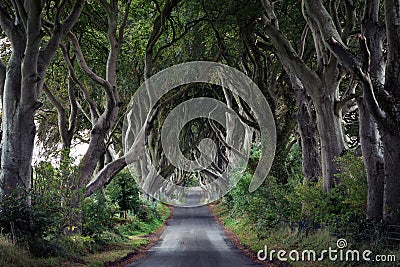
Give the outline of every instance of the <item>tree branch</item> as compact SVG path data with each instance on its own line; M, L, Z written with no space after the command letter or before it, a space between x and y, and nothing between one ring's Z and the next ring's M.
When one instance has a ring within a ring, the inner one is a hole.
M96 106L95 102L91 99L90 95L87 89L83 84L76 76L75 71L70 58L66 47L62 44L60 46L62 50L64 59L68 68L70 77L72 78L74 82L78 85L82 92L86 101L88 102L91 115L91 122L93 123L98 119L99 115ZM75 101L77 105L79 104Z
M87 64L78 40L74 33L71 32L67 35L69 36L74 48L77 57L78 63L81 68L89 77L92 80L105 88L108 88L108 92L111 85L108 81L107 81L96 74Z
M355 25L356 23L356 19L355 8L354 4L352 0L345 0L346 14L346 22L343 31L342 37L344 40L346 44L347 44L352 33Z
M181 1L179 0L167 0L165 5L160 14L156 18L154 22L153 29L150 36L146 46L145 65L145 79L150 79L151 73L152 63L154 59L153 57L154 47L158 40L165 31L165 22L167 18L171 13L173 8Z
M95 177L86 187L85 197L89 197L91 195L99 189L106 185L110 183L113 177L124 168L127 166L126 160L124 156L108 164L98 173L97 173Z
M161 52L167 48L168 48L175 44L175 43L183 38L191 28L198 24L199 22L204 21L204 18L201 18L190 22L185 25L185 28L183 33L176 37L174 33L173 35L173 39L169 42L158 49L154 58L158 58L161 54ZM175 33L175 30L174 31Z
M145 127L143 126L138 134L135 139L129 150L125 155L114 161L108 164L100 171L96 175L92 181L86 185L85 198L91 195L97 190L111 181L114 176L126 166L138 160L142 153L145 148Z
M125 7L125 11L123 19L121 25L119 29L118 38L118 43L121 44L123 40L124 33L126 26L129 15L130 6L132 1L133 0L128 0L126 3Z
M292 47L290 43L283 34L269 23L265 21L264 28L268 36L269 36L274 47L277 55L280 59L282 63L288 68L293 69L295 74L310 91L309 94L314 98L319 97L320 93L321 85L321 81L316 73L311 70L299 57Z
M26 34L26 41L24 54L25 54L22 60L21 71L22 79L21 92L21 102L27 104L32 103L32 99L37 99L40 89L39 83L40 81L40 77L38 73L39 52L41 40L41 17L42 5L41 1L29 1L26 6L27 15L26 28L25 30ZM29 90L23 90L22 88L32 88Z
M23 23L25 30L27 27L27 22L28 16L27 12L24 7L24 5L21 0L12 0L12 4L15 10L16 16L22 21L22 25Z
M76 122L78 111L78 106L75 94L75 84L71 76L68 79L68 93L69 101L71 105L70 110L69 122L68 133L68 139L72 140L73 135L76 127Z
M68 143L68 134L66 116L66 112L63 106L62 105L55 97L51 92L48 87L44 82L43 86L43 90L47 97L50 101L55 107L57 111L58 117L58 123L59 131L61 138L61 140L64 146Z
M73 26L77 21L82 11L84 4L85 0L76 0L75 4L71 12L61 25L56 23L53 29L52 34L45 48L41 51L40 56L41 67L40 71L42 76L44 76L44 72L46 71L47 67L50 63L51 60L63 37L70 31Z
M5 84L6 74L6 67L2 60L0 58L0 101L4 100L3 99L4 88Z
M10 15L2 5L0 5L0 23L1 27L6 34L10 39L11 42L13 42L12 37L12 33L14 29L14 24Z
M385 89L389 91L392 95L396 97L398 102L400 102L400 93L398 87L400 83L399 71L400 73L400 8L400 4L398 0L384 0L385 12L386 37L387 43L387 63L386 70Z
M360 90L355 93L348 94L348 95L343 98L339 101L335 103L335 112L336 114L340 114L340 110L351 100L355 99L359 97L363 94L361 90Z
M67 2L67 0L63 0L59 5L57 8L56 13L55 19L54 22L55 20L55 25L60 24L60 20L61 14Z
M310 16L317 24L326 46L335 56L344 67L358 78L362 84L364 92L364 96L368 104L371 111L378 123L386 125L385 114L380 108L374 94L374 88L368 73L364 72L366 66L360 63L357 57L351 52L349 48L345 46L329 14L326 10L321 1L317 0L305 0L305 4ZM367 47L364 36L360 36L359 40L361 49L364 55L369 55L368 47Z

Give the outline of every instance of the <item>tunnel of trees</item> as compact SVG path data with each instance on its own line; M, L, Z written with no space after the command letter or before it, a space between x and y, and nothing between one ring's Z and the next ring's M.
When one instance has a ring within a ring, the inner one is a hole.
M126 0L103 0L95 1L73 0L52 1L48 0L5 0L0 3L0 85L1 99L0 208L0 228L3 235L10 236L17 243L29 243L32 250L47 251L34 246L47 243L49 235L61 239L72 235L95 236L113 226L114 215L110 207L126 214L130 211L145 220L156 215L152 209L152 198L140 191L126 168L127 162L122 143L124 115L129 112L138 117L151 116L145 129L138 137L134 153L144 152L156 171L177 185L188 186L203 186L218 178L230 158L229 133L211 120L197 119L189 122L177 136L182 153L189 158L196 158L200 141L206 137L215 141L218 156L210 166L194 175L176 168L171 164L162 148L160 130L169 112L183 102L200 97L210 97L223 102L237 113L248 134L251 148L249 164L238 186L221 200L231 212L231 217L245 215L260 239L269 229L282 224L307 230L320 228L353 225L358 229L370 229L362 240L369 243L377 237L370 233L400 223L400 2L396 0L308 0L298 1L240 0L236 1ZM220 86L198 83L179 86L160 99L148 115L129 109L130 99L141 85L154 74L173 65L191 61L210 61L225 64L242 72L256 83L267 100L276 124L276 151L270 172L259 189L252 193L247 190L253 173L263 151L259 123L251 107L239 96ZM138 161L136 167L141 170L139 179L146 179L155 172L143 161Z

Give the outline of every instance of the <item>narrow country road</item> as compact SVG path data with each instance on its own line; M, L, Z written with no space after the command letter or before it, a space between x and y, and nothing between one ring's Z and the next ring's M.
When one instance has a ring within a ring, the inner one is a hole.
M226 267L261 266L253 262L233 246L226 236L221 227L214 219L207 206L205 206L187 208L181 207L175 207L173 215L159 241L140 259L129 266L152 267ZM188 195L186 203L198 203L200 196L200 192L196 191Z

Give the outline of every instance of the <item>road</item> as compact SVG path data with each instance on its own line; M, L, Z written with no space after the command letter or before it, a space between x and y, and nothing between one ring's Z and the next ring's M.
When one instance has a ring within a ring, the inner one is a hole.
M140 259L128 266L153 267L225 267L261 266L254 263L231 244L220 225L214 219L207 206L201 206L199 207L175 207L173 215L159 241ZM200 192L194 192L188 195L186 202L191 204L199 202Z

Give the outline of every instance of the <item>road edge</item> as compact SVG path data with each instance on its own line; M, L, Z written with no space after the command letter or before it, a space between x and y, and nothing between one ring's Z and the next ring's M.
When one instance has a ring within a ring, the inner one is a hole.
M225 233L225 234L233 245L255 263L270 267L290 267L294 266L286 262L279 261L278 259L274 259L272 262L268 261L261 261L257 259L257 252L251 249L241 242L239 236L233 232L227 227L225 225L221 219L221 218L217 216L214 212L215 203L212 203L207 205L209 209L211 214L214 218L216 222L220 225Z
M140 247L140 249L129 253L124 257L111 262L107 262L104 267L123 267L131 264L143 257L149 249L153 247L160 239L161 236L165 230L168 225L169 222L173 215L173 210L174 212L173 206L165 204L163 205L165 205L169 208L170 212L169 216L164 222L154 233L150 234L149 234L147 238L149 242L147 245Z

